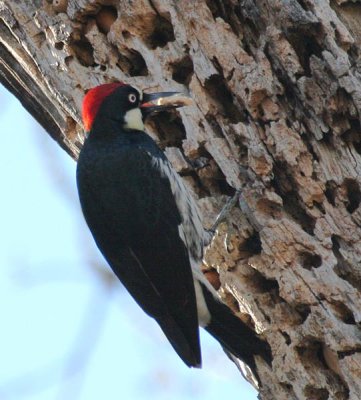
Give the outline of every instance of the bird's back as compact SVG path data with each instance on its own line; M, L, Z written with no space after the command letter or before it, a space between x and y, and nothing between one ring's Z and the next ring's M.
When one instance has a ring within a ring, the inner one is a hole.
M181 235L184 220L174 195L174 189L179 191L176 197L183 195L174 179L181 180L171 168L169 162L150 137L141 132L127 132L107 141L97 139L90 136L85 144L78 162L77 175L79 195L84 215L98 246L118 277L145 311L156 319L177 351L189 365L200 365L198 321L193 279L187 246ZM193 237L194 242L201 241L202 237Z

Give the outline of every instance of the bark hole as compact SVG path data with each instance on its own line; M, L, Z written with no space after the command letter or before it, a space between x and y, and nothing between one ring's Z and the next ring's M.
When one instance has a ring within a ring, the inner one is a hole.
M286 391L289 392L290 398L296 398L292 385L284 382L280 382L280 386Z
M240 244L239 249L242 253L245 252L249 254L249 256L256 255L260 254L262 250L262 245L259 233L255 231L252 235Z
M72 41L69 45L80 64L87 67L94 66L95 62L94 63L93 48L91 44L88 40L88 39L83 36L81 39Z
M307 304L300 304L295 307L295 308L298 313L300 316L301 320L301 324L304 323L311 312L311 309L309 305Z
M270 216L275 219L280 218L282 209L282 206L268 199L260 199L257 204L257 209L258 211Z
M221 18L227 23L229 24L235 34L237 35L240 33L241 29L240 23L235 12L235 8L232 1L223 0L206 0L206 3L212 14L214 19Z
M227 86L224 78L220 75L213 75L205 81L205 88L217 105L219 112L224 116L229 119L231 123L235 123L239 122L243 120L243 116L236 106L233 101L233 96Z
M360 187L357 181L353 179L345 179L344 184L346 189L347 197L347 203L346 208L348 212L353 213L359 206L361 199L361 192Z
M219 290L221 286L221 284L218 272L215 270L212 270L208 271L204 271L204 275L214 288L215 290Z
M288 333L281 331L282 336L285 338L285 341L287 345L290 345L291 343L291 339L289 335L288 334Z
M117 19L118 15L116 8L112 6L103 6L95 17L97 26L100 32L106 34L110 31L111 26L115 21Z
M44 32L39 32L38 34L34 35L34 41L39 48L46 40L46 36Z
M163 111L155 115L151 118L150 124L155 124L159 135L160 144L159 144L162 149L166 147L177 147L182 149L182 141L186 138L186 134L184 126L182 122L181 118L172 112Z
M322 264L322 259L319 255L310 253L311 252L304 251L299 254L300 262L302 267L308 270L310 270L313 268L317 268L321 266Z
M210 114L206 114L205 117L207 121L212 128L216 137L218 137L223 138L224 136L222 127L219 124L217 120L214 116Z
M295 51L304 70L304 75L308 77L312 77L312 73L310 65L310 60L313 55L317 56L318 58L322 59L322 53L323 49L318 43L315 37L310 35L306 35L302 30L298 32L293 32L288 34L288 39Z
M52 0L48 0L46 1L50 4L51 2L53 6L55 11L58 13L66 13L68 2L68 0L56 0L50 1Z
M351 263L347 260L345 258L342 254L340 250L342 242L342 239L336 235L333 235L331 238L333 246L332 247L333 252L336 258L337 262L333 269L336 274L342 279L346 281L356 289L361 292L361 275L358 268L355 269Z
M314 231L316 220L307 214L300 203L296 192L292 192L287 194L287 195L283 197L284 207L285 211L300 225L305 232L311 235L314 235Z
M354 140L353 145L357 153L361 155L361 141L355 141Z
M63 50L64 46L64 42L56 42L54 46L55 48L55 49L59 50Z
M312 217L307 214L301 201L298 196L297 192L294 190L297 186L292 177L287 174L288 165L284 162L276 162L274 165L273 172L274 176L273 183L276 192L282 199L285 212L297 222L302 228L306 232L311 235L314 235L314 230L316 222L315 218Z
M218 182L219 192L224 195L231 197L235 194L235 189L230 185L228 183L222 171L220 171L223 177L224 178L219 179Z
M309 7L304 0L297 0L297 1L302 8L306 11L309 11Z
M64 62L67 67L69 67L69 66L71 62L74 58L73 56L68 56L64 58Z
M361 353L361 349L360 348L356 348L351 350L341 351L337 352L338 356L339 359L341 360L345 358L346 357L353 355L357 353Z
M307 343L307 347L302 346L298 346L295 348L298 355L305 369L310 370L329 370L329 368L324 357L323 350L323 344L316 340L311 340ZM315 399L323 399L323 397L319 398L320 397L315 397ZM313 397L307 397L307 399L313 399ZM310 384L310 388L315 389ZM307 391L307 385L305 389ZM328 391L326 395L328 396ZM324 398L326 399L329 397Z
M172 74L172 79L179 83L183 84L188 85L190 81L194 71L193 67L193 63L190 57L186 56L183 58L178 62L171 64Z
M128 55L119 55L119 58L117 64L119 68L130 76L148 76L148 69L146 63L144 59L140 53L133 49L126 54Z
M265 25L260 11L257 7L256 3L252 3L246 0L238 2L240 4L236 4L234 8L234 12L240 22L241 25L245 31L243 36L248 39L246 41L252 41L254 46L258 48L257 43L262 31L264 30ZM248 44L249 43L244 43L245 47L244 49L250 54L252 53Z
M325 195L327 199L332 206L335 206L335 201L337 189L337 185L336 184L333 180L330 180L326 182L326 186Z
M157 47L161 47L161 48L166 46L168 42L172 42L176 40L175 39L173 27L170 21L161 15L157 15L153 23L154 29L152 33L148 37L146 41L147 45L152 49L156 49Z
M329 391L323 388L316 388L311 386L307 386L304 391L306 398L314 400L325 400L329 399Z
M330 130L326 132L323 132L323 135L321 140L319 140L320 143L324 143L328 148L331 151L333 151L335 146L334 144L334 140L332 132Z
M271 293L273 297L277 298L279 303L280 296L279 298L279 285L277 280L275 279L268 279L257 270L253 268L252 272L250 286L251 286L257 289L257 292L262 293Z
M336 317L345 323L351 325L355 325L356 323L354 316L351 310L343 303L339 301L333 301L330 305Z
M215 162L215 161L211 159L208 164L201 169L198 170L198 175L204 186L206 186L210 195L222 194L230 197L234 195L235 191L233 187L229 185L223 173L219 167Z

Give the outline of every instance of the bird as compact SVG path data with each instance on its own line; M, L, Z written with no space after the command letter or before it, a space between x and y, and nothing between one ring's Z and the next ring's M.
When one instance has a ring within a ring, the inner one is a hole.
M199 327L203 328L218 340L230 358L236 363L240 361L256 371L255 354L270 363L272 356L268 343L260 338L224 304L201 270L204 247L207 241L207 233L202 224L201 214L194 199L164 153L145 131L145 120L154 113L166 111L191 104L190 97L179 92L146 93L134 86L121 82L113 82L99 85L89 90L84 97L82 107L82 117L86 138L78 159L76 176L79 198L84 217L98 247L115 274L146 314L154 318L177 353L187 366L200 368L202 363L199 333Z

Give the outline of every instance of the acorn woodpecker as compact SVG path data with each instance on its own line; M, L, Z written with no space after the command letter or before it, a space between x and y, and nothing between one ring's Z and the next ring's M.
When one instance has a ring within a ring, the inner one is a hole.
M88 134L78 160L77 171L77 182L80 201L85 218L97 245L114 272L144 311L156 320L177 353L189 367L201 367L201 353L199 339L199 326L203 327L219 341L229 356L235 361L239 359L255 369L254 355L260 355L268 362L272 359L269 345L263 341L227 307L220 300L217 294L200 269L204 246L207 236L202 224L199 211L194 200L164 154L151 137L144 132L144 119L152 113L186 105L190 102L189 97L176 92L167 92L147 94L125 83L111 83L98 86L88 91L84 98L82 114L85 129Z

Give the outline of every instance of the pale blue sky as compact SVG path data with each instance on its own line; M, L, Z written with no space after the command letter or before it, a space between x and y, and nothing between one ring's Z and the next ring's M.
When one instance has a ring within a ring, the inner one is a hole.
M37 124L14 97L0 86L0 129L2 141L0 163L1 196L0 201L0 315L1 319L0 340L0 400L93 400L106 399L155 400L212 399L227 398L249 400L256 399L256 392L245 382L236 368L226 357L218 344L206 333L202 334L203 370L188 369L177 356L156 324L142 312L121 286L115 281L96 248L81 215L75 187L75 163Z

